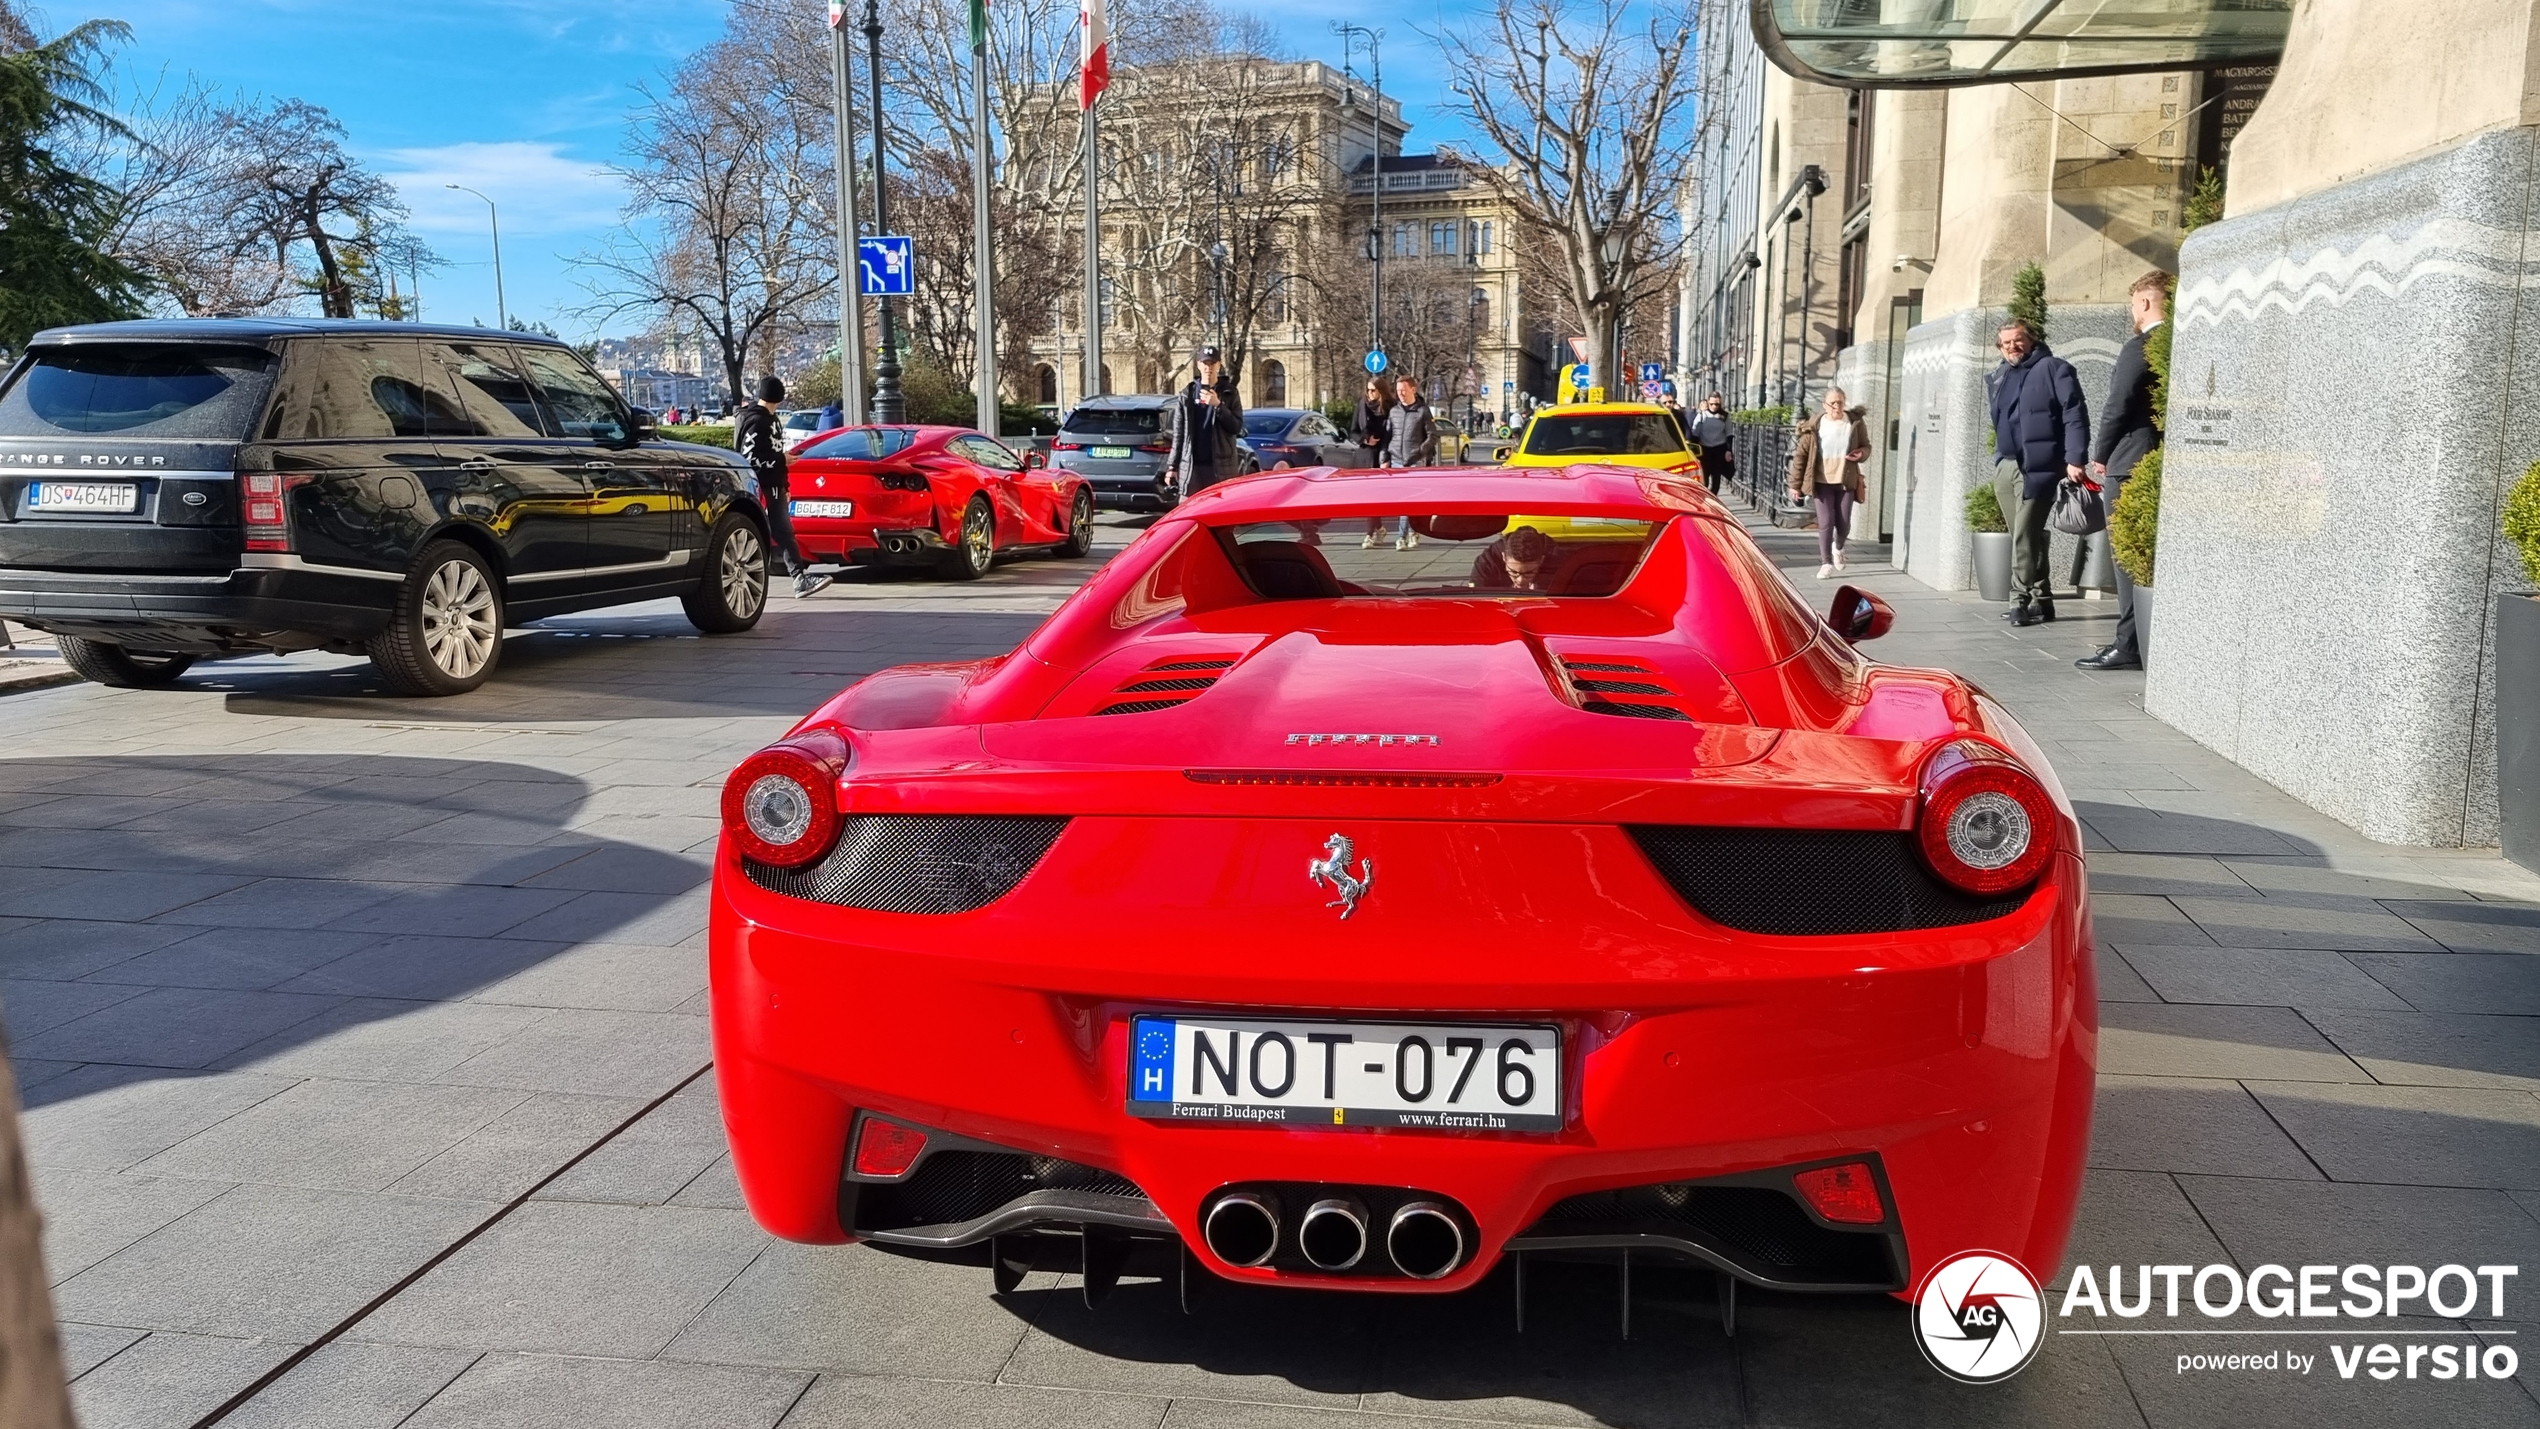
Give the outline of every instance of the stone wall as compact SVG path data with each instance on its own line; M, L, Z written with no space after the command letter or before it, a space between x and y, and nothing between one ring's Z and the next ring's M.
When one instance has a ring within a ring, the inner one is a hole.
M2147 710L2302 799L2381 841L2444 845L2494 843L2497 829L2491 627L2495 597L2521 580L2498 529L2504 488L2540 451L2540 306L2521 296L2540 287L2534 130L2493 130L2446 151L2200 230L2184 247Z
M2000 361L1993 344L2005 308L1966 309L1919 325L1908 334L1897 399L1903 430L1891 477L1897 488L1893 562L1929 585L1945 590L1973 588L1972 549L1963 513L1965 494L1976 481L1991 481L1995 460L1986 439L1990 423L1982 377ZM2074 365L2096 426L2116 353L2129 333L2129 318L2122 306L2050 306L2050 349ZM2057 535L2050 550L2050 571L2058 587L2069 584L2075 538Z

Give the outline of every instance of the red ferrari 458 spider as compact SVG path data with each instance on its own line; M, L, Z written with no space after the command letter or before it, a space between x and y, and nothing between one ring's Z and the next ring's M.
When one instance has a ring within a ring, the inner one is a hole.
M1091 491L1076 473L1049 469L1038 453L1020 456L1000 442L966 427L916 425L852 427L824 433L792 447L789 455L791 510L798 541L808 560L859 564L928 566L945 579L972 580L985 575L999 554L1028 549L1075 559L1092 551L1094 503Z
M1035 1263L1081 1269L1089 1298L1143 1261L1163 1273L1374 1291L1453 1291L1530 1256L1671 1257L1761 1287L1898 1292L1950 1254L1983 1247L2052 1275L2071 1225L2088 1140L2097 1030L2080 828L2042 754L1999 704L1949 672L1875 664L1853 648L1888 628L1888 608L1848 586L1817 616L1703 489L1658 472L1578 469L1277 472L1219 485L1161 519L1006 657L886 670L851 687L732 774L712 892L712 1015L722 1103L741 1188L769 1231L989 1263L1002 1287Z

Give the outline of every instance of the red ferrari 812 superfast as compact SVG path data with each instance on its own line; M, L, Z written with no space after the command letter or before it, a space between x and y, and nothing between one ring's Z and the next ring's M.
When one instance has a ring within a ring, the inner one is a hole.
M722 1103L741 1188L770 1232L989 1264L1001 1288L1035 1265L1081 1269L1091 1298L1128 1270L1380 1292L1456 1291L1514 1256L1673 1259L1775 1289L1901 1292L1952 1253L1985 1248L2052 1275L2070 1230L2088 1138L2097 1026L2080 829L2042 753L1998 703L1951 673L1872 663L1853 648L1888 628L1888 608L1849 586L1818 616L1702 488L1660 473L1578 466L1563 470L1280 471L1218 485L1157 522L1006 657L881 671L846 690L729 778L711 909L712 1014Z

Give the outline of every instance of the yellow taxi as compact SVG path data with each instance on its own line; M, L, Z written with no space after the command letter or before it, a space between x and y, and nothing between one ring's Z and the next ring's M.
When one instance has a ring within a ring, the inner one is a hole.
M1677 473L1697 471L1699 461L1688 445L1686 434L1670 410L1654 403L1603 402L1566 404L1538 409L1502 465L1509 467L1558 467L1586 463L1642 468Z
M1513 468L1552 468L1586 463L1642 468L1676 474L1698 472L1698 458L1688 447L1685 433L1669 409L1653 403L1589 401L1538 409L1501 465ZM1511 526L1533 526L1559 542L1639 539L1646 533L1634 523L1615 523L1593 518L1526 516L1512 517Z

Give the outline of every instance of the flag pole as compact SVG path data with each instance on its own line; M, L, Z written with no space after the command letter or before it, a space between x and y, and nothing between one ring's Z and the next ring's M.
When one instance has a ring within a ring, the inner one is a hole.
M848 425L864 425L866 402L863 386L862 327L856 264L857 220L854 189L855 168L845 4L841 1L828 6L832 36L838 231L837 239L839 297L841 410Z
M991 205L991 159L986 0L970 0L970 15L974 105L976 113L974 140L974 269L977 359L977 427L991 437L1000 435L1000 410L995 339Z

